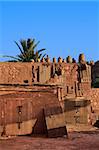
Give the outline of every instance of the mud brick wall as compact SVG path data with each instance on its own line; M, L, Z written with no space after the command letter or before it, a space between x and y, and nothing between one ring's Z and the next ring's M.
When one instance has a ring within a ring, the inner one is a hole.
M91 105L93 110L95 111L99 111L99 88L92 88L84 90L83 96L84 96L89 100L91 100Z
M82 95L83 96L88 93L90 93L91 87L91 83L89 82L85 82L83 83L79 83L80 90Z
M25 84L25 82L28 82L30 85L32 81L32 67L30 63L13 63L7 62L5 63L0 63L0 84Z
M99 111L99 87L98 89L92 88L90 92L90 97L93 109L94 110L98 111L97 110Z
M66 66L67 70L66 68L65 76L66 80L64 88L64 94L68 95L66 96L74 97L76 94L77 88L78 78L77 80L78 74L77 70L78 68L77 64L70 64Z
M59 102L57 95L57 88L47 87L40 87L34 86L29 92L27 89L27 92L23 91L22 87L17 89L17 87L9 88L9 90L8 93L2 93L0 96L0 128L2 128L2 132L1 133L5 132L6 135L17 135L32 134L30 133L37 134L42 134L46 133L47 135L47 130L51 129L55 130L52 128L58 127L57 130L57 137L61 126L64 129L65 129L65 124L62 114L62 109ZM52 120L53 119L54 116L54 125ZM62 130L64 131L64 135L66 132L66 130ZM49 132L47 136L51 136ZM46 111L47 109L47 114L45 113ZM49 113L49 118L47 115ZM60 119L59 121L59 117L61 115ZM12 93L9 92L11 90ZM50 115L51 116L53 117L50 118ZM59 114L60 111L61 114ZM6 126L5 127L5 128L2 127ZM63 131L62 134L63 136ZM46 122L45 120L46 118ZM50 124L50 128L49 127Z
M76 82L77 80L77 71L78 67L76 63L68 64L70 63L56 63L58 64L53 64L52 68L52 72L54 72L51 74L55 75L55 81L58 82L63 83L69 85L73 84L75 80ZM57 81L56 79L57 77Z
M48 80L50 79L51 73L51 68L50 64L48 67L46 63L25 63L27 62L22 63L18 62L15 63L9 62L4 63L6 62L2 63L0 63L0 84L27 84L31 85L32 83L36 83L41 82L39 83L44 83Z
M98 89L91 89L91 81L87 82L84 81L80 83L78 79L78 75L79 73L78 69L79 69L77 64L75 63L48 63L22 63L16 62L18 63L7 62L9 63L0 63L0 84L27 84L31 85L33 83L40 83L57 84L61 84L63 89L62 93L61 90L60 88L61 97L60 95L61 99L63 96L64 98L69 96L70 97L83 96L87 97L87 99L92 101L92 104L93 108L97 109L98 105ZM89 75L87 70L86 69L85 74L83 72L84 77L86 77L86 71L87 73L88 80L90 77L90 72ZM27 81L28 81L28 83L24 83ZM96 107L94 106L96 105ZM87 68L88 70L88 67ZM96 104L97 103L97 106Z
M88 122L88 109L90 105L90 101L87 100L82 97L83 98L80 98L76 99L78 98L72 99L65 99L64 102L64 111L66 122L72 124L80 123L81 124L87 124Z
M8 94L0 95L0 111L1 111L0 115L2 115L2 110L5 110L6 118L6 123L18 122L17 121L18 117L17 119L18 111L17 113L18 106L22 106L22 121L29 120L29 119L37 117L40 111L45 108L54 107L60 106L57 96L57 94L54 90L50 89L46 90L39 88L36 87L36 90L31 92L15 92ZM0 120L2 117L3 116L0 116ZM1 123L2 123L2 119L0 122Z
M76 80L77 82L77 76L78 72L77 71L78 67L77 64L73 63L75 64L66 64L64 67L64 73L65 71L64 76L66 79L66 84L69 85L73 84Z
M50 63L49 64L45 62L46 63L22 63L18 62L14 63L10 62L2 63L0 63L0 84L26 84L26 83L30 85L30 84L35 83L41 83L43 84L47 82L48 83L54 83L58 84L58 83L62 84L63 83L67 85L68 86L74 86L74 82L77 81L77 64L75 63L70 64L66 63L58 63L54 64ZM53 80L50 80L51 79Z
M63 87L63 96L68 96L66 95L70 96L73 96L74 98L75 94L75 89L77 85L78 81L78 73L77 71L78 67L76 63L70 63L72 64L66 63L60 63L56 64L53 64L53 71L55 74L56 75L55 76L51 78L49 82L50 84L52 83L57 84L61 84ZM55 73L55 69L57 72ZM59 72L59 76L58 74Z

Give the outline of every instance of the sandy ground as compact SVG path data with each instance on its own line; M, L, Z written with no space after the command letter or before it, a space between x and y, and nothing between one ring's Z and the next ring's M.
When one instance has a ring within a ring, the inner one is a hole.
M60 138L40 138L42 137L36 138L38 137L21 136L5 139L1 139L0 142L0 150L99 150L99 130L95 131L75 132L70 132L69 134L69 138L67 139L66 137Z

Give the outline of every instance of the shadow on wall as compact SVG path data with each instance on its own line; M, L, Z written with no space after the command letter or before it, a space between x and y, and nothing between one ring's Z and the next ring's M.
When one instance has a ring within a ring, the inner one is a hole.
M54 107L50 107L50 108L41 109L39 113L38 113L36 117L37 119L36 123L35 124L32 129L32 134L30 135L35 136L40 136L52 138L59 137L63 137L65 135L67 137L68 137L66 126L65 124L61 107L56 107L58 108L54 110Z
M64 101L64 111L66 112L70 111L75 110L78 108L86 107L90 105L91 104L90 100L83 100L75 101L67 99Z
M96 121L93 126L99 128L99 120L96 120Z
M40 109L42 110L38 113L37 118L37 120L33 128L32 133L34 136L39 136L37 135L41 136L42 136L42 135L47 137L48 136L46 123L44 111L44 109Z

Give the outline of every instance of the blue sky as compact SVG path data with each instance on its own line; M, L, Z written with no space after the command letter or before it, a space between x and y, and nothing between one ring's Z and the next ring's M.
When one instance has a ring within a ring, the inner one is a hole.
M69 55L77 59L79 54L80 53L84 53L86 55L86 59L88 60L92 60L93 59L94 61L99 60L99 2L97 1L76 1L71 1L18 1L0 1L0 55L4 54L5 55L14 55L12 56L18 55L19 51L17 47L14 42L14 41L18 41L21 39L31 38L35 38L38 42L40 39L40 43L37 49L42 48L46 48L46 52L51 58L61 56L62 58L66 58Z

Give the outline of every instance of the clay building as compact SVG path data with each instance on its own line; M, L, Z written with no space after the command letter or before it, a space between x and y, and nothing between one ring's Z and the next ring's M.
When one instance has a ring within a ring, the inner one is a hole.
M91 65L88 65L85 60L84 55L79 55L79 63L72 61L71 57L68 57L66 61L59 58L57 63L55 57L51 63L48 57L45 62L44 58L41 62L19 63L21 62L1 62L0 65L0 136L7 135L5 136L14 135L24 135L28 134L39 135L45 135L49 137L53 137L62 136L67 134L67 130L66 125L72 124L76 125L77 124L92 124L96 121L99 116L99 89L91 88ZM94 113L94 118L92 117Z

